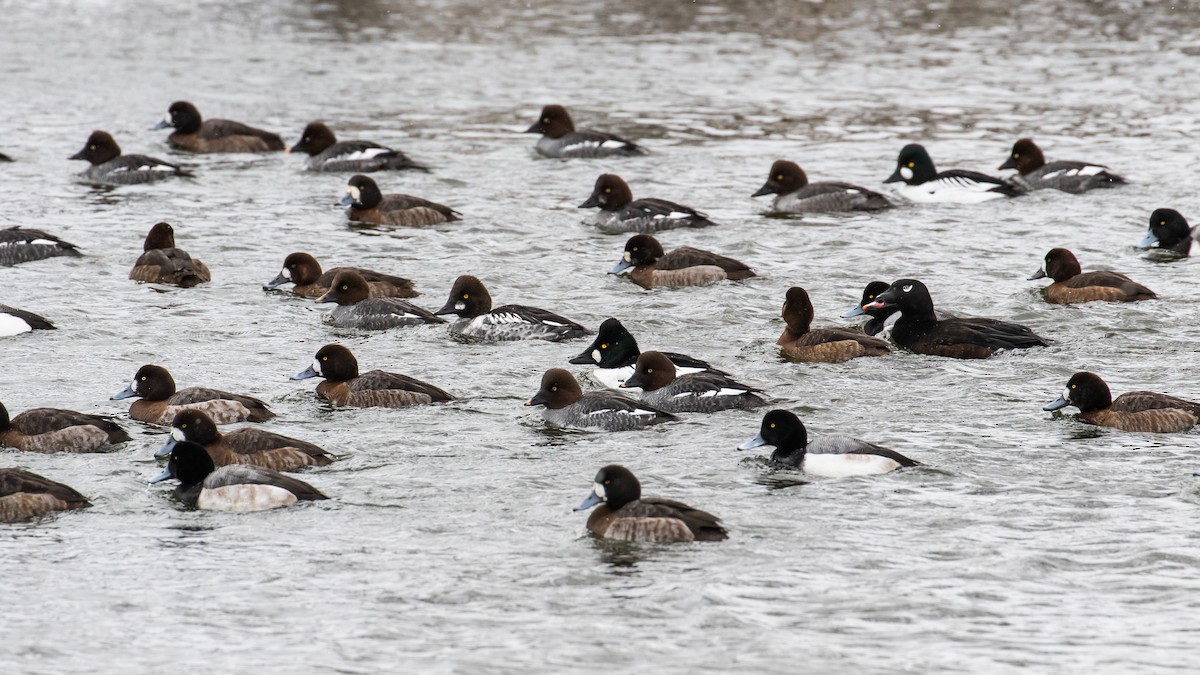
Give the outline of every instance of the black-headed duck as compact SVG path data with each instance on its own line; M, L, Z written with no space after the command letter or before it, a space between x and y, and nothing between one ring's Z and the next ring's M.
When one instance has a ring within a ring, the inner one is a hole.
M607 318L600 326L595 339L584 351L569 360L570 364L585 365L590 364L598 366L588 374L592 379L610 389L618 389L634 373L637 360L641 354L637 341L617 318ZM672 361L679 375L709 370L724 375L725 373L712 367L709 363L684 354L669 352L661 352Z
M883 182L888 183L903 182L895 191L903 197L916 203L976 203L1024 194L1020 189L1000 179L973 171L959 170L938 171L925 148L917 144L909 144L903 148L899 154L895 171Z
M233 512L249 512L266 510L291 505L298 501L324 500L329 498L308 483L267 468L244 464L235 464L216 467L210 455L203 446L192 442L185 441L175 444L170 453L170 458L163 472L148 482L153 484L174 478L180 482L173 492L173 497L189 508Z
M902 467L917 466L918 462L890 449L847 436L824 436L810 441L805 426L794 413L784 410L771 410L764 416L757 435L737 447L741 451L766 445L776 447L770 460L785 467L798 469L815 476L836 477L883 474Z
M1190 249L1200 227L1191 227L1186 219L1177 211L1173 209L1161 208L1156 210L1151 214L1147 235L1136 245L1140 248L1156 248L1185 257L1189 255Z

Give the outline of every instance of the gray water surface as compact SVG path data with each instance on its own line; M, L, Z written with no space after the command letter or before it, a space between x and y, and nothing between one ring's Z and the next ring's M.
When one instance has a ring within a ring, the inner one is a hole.
M20 161L0 167L0 224L46 228L81 246L88 256L0 268L1 301L44 314L62 329L4 340L0 398L12 413L43 405L124 416L128 403L108 401L144 362L167 365L180 386L213 386L264 397L281 416L264 428L321 443L344 459L302 476L334 499L266 513L237 515L179 510L162 486L146 486L164 430L126 421L135 439L111 454L49 457L3 450L0 466L21 466L72 485L93 499L93 509L0 529L0 672L149 672L751 672L1193 672L1197 664L1199 436L1120 433L1041 412L1075 370L1098 371L1117 392L1144 388L1196 399L1196 260L1154 263L1134 248L1157 206L1200 218L1195 172L1200 115L1200 15L1194 6L1116 2L478 2L97 2L0 2L0 150ZM439 308L457 274L481 276L497 302L538 305L590 325L619 316L643 344L708 359L801 414L812 434L849 433L907 454L926 466L885 476L807 481L733 449L758 430L759 412L726 412L632 434L550 431L524 402L547 367L562 366L588 343L477 344L451 340L442 326L365 334L324 324L325 307L259 290L295 250L414 278L424 307ZM1033 135L1050 157L1108 163L1133 184L1077 197L1051 191L984 205L909 206L873 216L763 217L768 201L750 199L776 158L797 160L814 180L846 180L879 189L905 142L924 142L939 165L993 172L1018 137ZM839 325L868 280L920 277L941 308L1023 322L1055 345L974 363L906 354L834 365L783 363L774 344L785 289L807 287L821 325ZM175 99L193 100L201 112L275 130L291 145L309 120L324 119L341 136L393 144L434 172L375 174L384 191L416 194L460 209L463 222L423 230L351 229L336 203L349 176L304 173L299 156L189 156L172 153L152 126ZM723 227L661 235L665 246L696 245L747 261L761 276L740 284L647 292L607 274L626 240L582 226L582 203L600 172L618 172L638 195L670 199L707 211ZM602 464L628 465L649 494L679 499L722 516L732 535L726 543L673 546L608 545L588 538L577 505ZM323 343L346 343L364 366L406 373L445 387L463 401L404 410L332 409L314 399L313 382L288 382ZM1028 277L1052 246L1072 248L1086 269L1119 269L1162 296L1136 305L1047 306ZM561 162L536 158L524 129L546 102L567 104L579 124L641 140L653 154L639 159ZM179 160L197 179L107 190L79 183L82 163L65 161L95 128L110 131L125 150ZM126 278L151 224L173 222L179 245L211 266L213 283L189 291L135 284Z

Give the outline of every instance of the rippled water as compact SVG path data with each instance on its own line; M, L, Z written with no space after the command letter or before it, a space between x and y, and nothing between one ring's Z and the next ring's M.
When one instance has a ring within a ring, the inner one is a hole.
M265 397L281 416L267 428L322 443L345 459L304 475L333 500L269 513L234 515L180 511L162 488L146 486L162 431L128 422L136 439L112 455L40 456L4 451L0 464L24 466L78 488L96 503L91 510L0 529L0 671L48 673L182 669L348 672L729 672L987 672L1024 666L1041 672L1190 671L1196 667L1198 436L1113 433L1041 412L1074 370L1096 370L1119 392L1145 387L1196 399L1196 260L1150 263L1134 248L1154 207L1171 206L1198 220L1194 170L1200 121L1200 19L1194 6L1113 2L897 2L503 3L433 0L426 2L200 2L164 7L117 1L0 4L0 150L20 160L0 167L1 223L44 227L83 247L88 256L0 269L3 301L45 314L62 329L5 340L0 397L13 413L41 404L123 415L126 403L107 401L147 361L167 365L181 386L212 385ZM562 365L586 344L468 344L436 327L367 334L324 325L324 307L259 291L291 250L308 250L328 265L354 263L414 278L426 307L439 307L457 274L480 275L497 301L540 305L591 325L619 316L647 348L667 348L709 359L798 411L814 433L845 432L888 445L927 464L889 476L805 482L733 450L757 428L759 414L731 412L624 435L552 432L522 406L545 368ZM904 142L923 141L940 166L992 170L1023 135L1034 135L1050 157L1108 162L1134 184L1078 197L1047 191L997 204L903 208L871 216L764 219L765 200L750 200L774 158L796 159L813 177L879 185ZM1019 321L1056 340L1054 347L969 363L907 354L830 366L782 363L774 345L785 288L807 287L822 325L835 325L869 279L923 278L940 307ZM415 232L349 228L335 204L347 176L305 174L298 156L173 156L153 126L174 99L190 99L208 116L243 120L295 139L307 121L323 118L341 135L395 144L435 171L378 176L383 189L430 197L462 211L464 222ZM707 211L725 227L662 235L666 246L695 245L744 259L762 275L739 285L647 292L606 274L625 241L581 226L580 204L600 171L619 172L639 195L673 199ZM601 464L627 464L651 494L675 497L723 516L733 536L721 545L605 546L584 535L584 515L571 513ZM402 410L332 410L314 400L311 384L286 380L333 339L351 346L364 366L414 374L465 398L453 405ZM1131 306L1049 307L1026 277L1054 245L1074 249L1086 269L1120 269L1159 292L1162 300ZM642 139L654 154L630 161L535 160L525 128L546 102L568 104L578 123ZM76 181L83 165L66 161L94 128L112 132L125 150L170 157L195 168L196 180L106 191ZM213 283L186 291L133 284L125 278L149 226L163 218L175 224L179 244L213 268Z

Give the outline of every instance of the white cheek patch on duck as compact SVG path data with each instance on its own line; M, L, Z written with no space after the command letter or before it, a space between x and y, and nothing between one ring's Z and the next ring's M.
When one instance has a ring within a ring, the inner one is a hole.
M286 489L271 485L251 484L242 484L215 488L206 488L202 490L197 501L197 507L201 509L231 512L249 512L273 509L294 504L297 500L296 496Z
M899 171L902 178L907 181L912 179L914 174L911 168L905 167L901 167Z
M186 440L186 436L182 430L178 428L173 428L170 435L172 439L178 442L182 442Z
M459 301L454 304L454 309L458 311L461 311L465 309L466 305L464 302Z
M600 363L602 356L600 350L594 350L591 352L591 356L594 362Z

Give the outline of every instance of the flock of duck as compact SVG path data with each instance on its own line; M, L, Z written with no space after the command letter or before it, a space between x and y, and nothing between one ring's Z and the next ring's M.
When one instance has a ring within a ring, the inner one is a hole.
M593 330L548 310L513 303L495 307L483 280L465 274L455 280L444 305L433 313L407 300L419 295L409 279L356 267L325 268L308 252L292 252L264 288L335 304L328 321L339 327L373 330L449 322L451 332L476 340L570 340L594 336L591 344L568 362L593 367L587 377L607 388L585 392L573 372L549 368L526 406L541 406L548 424L619 432L677 420L684 414L767 407L763 392L696 358L677 353L640 350L634 336L614 317ZM150 482L177 480L174 497L193 508L239 511L266 509L327 497L310 484L282 473L332 463L337 457L314 444L252 427L222 433L220 424L269 421L276 414L260 399L202 387L178 388L168 369L147 363L114 399L136 398L128 410L131 419L172 429L156 457L167 458L166 468ZM888 355L895 346L917 353L960 359L987 358L1000 350L1042 347L1051 342L1024 325L991 318L964 317L937 310L926 286L917 278L867 284L860 302L842 317L866 316L868 321L858 328L811 328L815 313L805 288L789 288L781 311L786 327L777 342L786 359L828 363ZM173 102L159 128L173 128L167 143L177 151L194 153L305 152L308 170L351 173L342 202L351 221L405 227L431 226L460 219L455 209L413 195L383 193L367 172L429 169L397 150L364 140L340 141L324 123L310 122L290 150L279 135L227 120L202 118L194 104ZM694 286L752 278L756 272L738 260L690 246L667 251L653 235L664 230L716 226L704 212L663 199L634 197L627 182L606 172L579 208L599 208L592 222L603 233L632 233L611 273L625 275L642 288ZM923 146L904 146L888 183L899 183L896 193L911 202L976 203L1048 188L1074 193L1122 185L1126 179L1097 163L1047 160L1032 139L1020 139L1000 168L1017 171L1007 179L964 170L939 171ZM623 466L608 465L595 474L591 492L576 510L594 508L586 525L593 535L615 539L664 542L726 539L727 533L717 517L679 502L642 496L638 478ZM758 433L738 449L773 446L772 462L819 476L876 475L919 463L893 450L843 435L810 439L802 420L787 410L771 410L763 416ZM327 344L293 380L320 378L315 394L335 406L405 407L455 400L448 391L411 376L378 370L361 371L353 352L340 344ZM1155 392L1129 392L1114 399L1100 375L1080 371L1046 410L1075 406L1084 422L1130 431L1178 432L1200 424L1200 404ZM0 404L0 445L30 452L71 453L102 451L131 438L113 419L56 408L35 408L13 416ZM885 195L845 182L810 182L798 164L779 159L755 196L774 195L773 210L780 213L875 211L895 206ZM1055 247L1031 279L1052 278L1044 296L1049 303L1132 302L1157 298L1153 291L1115 271L1084 272L1072 251ZM543 156L566 159L643 155L643 147L611 133L576 129L565 107L548 104L528 131L541 135L534 148ZM185 167L144 155L124 153L110 133L94 131L73 159L87 161L85 181L121 185L193 177ZM69 487L21 469L0 469L0 523L90 505L85 497ZM164 222L152 226L129 276L134 281L192 287L212 280L208 267L175 245L173 226ZM13 265L58 256L80 256L79 247L41 230L14 227L0 230L0 264ZM1155 209L1141 247L1162 249L1163 255L1188 256L1196 232L1176 210ZM28 311L0 305L0 336L54 328L49 320Z

